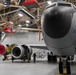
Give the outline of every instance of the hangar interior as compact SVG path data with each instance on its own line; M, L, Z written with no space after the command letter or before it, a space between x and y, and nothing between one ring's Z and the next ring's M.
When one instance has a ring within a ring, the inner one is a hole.
M60 1L63 2L63 1L73 3L75 6L76 4L76 0L0 0L0 74L3 75L60 75L58 70L59 66L58 65L61 58L56 55L49 50L46 45L46 40L45 42L42 33L41 19L43 19L42 15L44 11L45 10L53 6L50 6L52 3ZM69 71L68 74L72 74L75 75L76 73L76 56L74 55L70 56L70 58L72 60L69 60L71 68L70 67L71 73ZM62 75L67 75L67 71L65 66L64 71L64 73ZM65 63L63 63L63 68L65 65ZM60 73L62 73L62 70L60 70ZM47 39L49 39L48 36ZM56 12L55 15L57 14ZM61 66L60 68L62 69ZM54 42L53 44L55 44ZM60 49L62 49L61 47Z

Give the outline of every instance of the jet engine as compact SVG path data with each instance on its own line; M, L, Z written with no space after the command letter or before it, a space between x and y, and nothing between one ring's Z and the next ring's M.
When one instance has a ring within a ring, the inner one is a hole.
M15 46L12 50L11 53L13 58L18 59L28 59L29 56L31 58L32 51L31 47L30 47L26 45L17 45L19 46Z

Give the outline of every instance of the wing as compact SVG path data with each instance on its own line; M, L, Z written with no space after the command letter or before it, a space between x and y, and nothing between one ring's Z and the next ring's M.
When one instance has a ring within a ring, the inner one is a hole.
M28 45L32 48L42 49L47 50L48 50L48 49L45 44L26 44Z

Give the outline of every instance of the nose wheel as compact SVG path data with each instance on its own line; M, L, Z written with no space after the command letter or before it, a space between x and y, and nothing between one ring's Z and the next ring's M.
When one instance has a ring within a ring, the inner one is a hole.
M66 63L67 69L67 74L71 74L70 64L71 63L67 61Z
M59 73L62 74L63 74L63 62L62 62L60 57L59 68Z
M70 63L68 60L69 59L64 60L60 58L59 65L59 73L62 74L67 73L65 74L71 74ZM66 72L65 71L66 69Z

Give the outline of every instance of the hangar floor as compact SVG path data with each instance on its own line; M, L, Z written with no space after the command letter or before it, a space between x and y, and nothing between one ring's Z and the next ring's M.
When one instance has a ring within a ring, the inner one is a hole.
M58 72L58 63L49 63L45 60L37 60L36 64L35 62L34 64L32 60L30 63L26 62L28 61L24 62L20 60L15 60L13 64L11 61L11 60L2 61L2 58L0 58L0 75L59 75ZM75 64L76 66L76 61L74 61L71 66L72 74L75 75L76 75L76 68Z
M13 64L11 61L11 60L2 61L2 58L0 58L0 75L56 75L57 71L57 67L58 67L57 63L51 63L47 64L49 63L45 60L37 60L36 64L35 62L34 64L32 60L29 64L26 60L26 62L24 62L20 60L15 60Z

